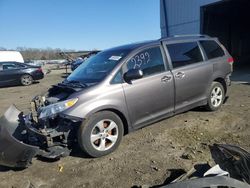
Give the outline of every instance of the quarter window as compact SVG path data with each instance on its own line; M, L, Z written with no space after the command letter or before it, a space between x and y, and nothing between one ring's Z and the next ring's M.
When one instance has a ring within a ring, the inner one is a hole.
M179 43L166 45L169 52L172 62L173 68L176 68L192 64L202 62L203 60L203 58L199 47L197 42L190 42L186 43Z
M120 70L115 76L111 82L111 84L118 84L123 82L122 75L122 71Z
M144 76L148 76L151 75L165 71L165 67L161 51L160 47L153 47L155 48L150 48L146 50L140 52L135 55L128 61L127 66L128 70L133 69L141 69L143 72Z
M200 43L205 51L206 54L208 59L211 59L224 56L225 54L224 52L218 44L214 41L200 41Z

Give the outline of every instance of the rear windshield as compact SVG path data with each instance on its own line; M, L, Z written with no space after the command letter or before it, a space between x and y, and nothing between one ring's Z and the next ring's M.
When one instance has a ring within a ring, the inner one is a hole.
M217 43L217 42L211 40L209 41L200 41L200 43L205 51L206 54L208 59L211 59L221 57L225 55L224 51L222 49Z

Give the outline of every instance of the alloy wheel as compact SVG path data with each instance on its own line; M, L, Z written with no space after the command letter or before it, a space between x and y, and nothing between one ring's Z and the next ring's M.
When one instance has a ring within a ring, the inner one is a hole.
M98 122L93 128L91 132L90 139L92 145L96 150L103 151L109 150L116 142L118 138L118 126L114 121L107 119L108 120L103 120Z
M211 104L215 107L221 106L219 105L222 103L223 97L223 92L221 88L219 87L214 87L211 93Z
M29 75L23 75L21 79L21 83L24 85L28 85L32 84L32 77Z

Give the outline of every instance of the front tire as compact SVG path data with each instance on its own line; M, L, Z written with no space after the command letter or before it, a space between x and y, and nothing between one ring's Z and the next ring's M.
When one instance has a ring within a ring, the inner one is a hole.
M31 75L27 74L26 74L22 76L20 80L22 85L27 86L32 84L33 83L33 79Z
M85 120L78 130L78 142L81 149L89 155L93 157L100 157L108 154L114 151L119 145L122 139L124 132L123 124L119 116L112 112L108 111L102 111L94 114L89 118Z
M209 91L209 93L208 95L206 109L210 111L215 111L219 109L222 105L225 98L225 90L222 84L218 82L213 82Z

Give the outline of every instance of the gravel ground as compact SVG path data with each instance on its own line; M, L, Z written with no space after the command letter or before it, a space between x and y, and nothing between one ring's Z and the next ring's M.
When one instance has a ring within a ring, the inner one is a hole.
M194 164L208 162L212 162L208 147L209 144L220 143L236 144L250 150L250 86L249 82L241 82L239 83L233 83L229 90L229 99L218 112L207 112L201 109L196 109L159 122L125 136L119 148L113 153L107 156L95 159L86 157L83 152L75 152L70 156L55 162L46 162L34 159L32 164L29 168L19 171L2 167L0 167L0 187L16 187L20 188L37 187L117 187L128 187L146 185L152 186L162 184L169 177L171 170L178 169L189 170ZM65 75L60 71L53 71L39 82L28 87L17 86L13 87L0 88L0 114L3 114L6 109L13 103L21 110L25 112L29 111L29 101L36 95L46 91L50 86L62 80Z

